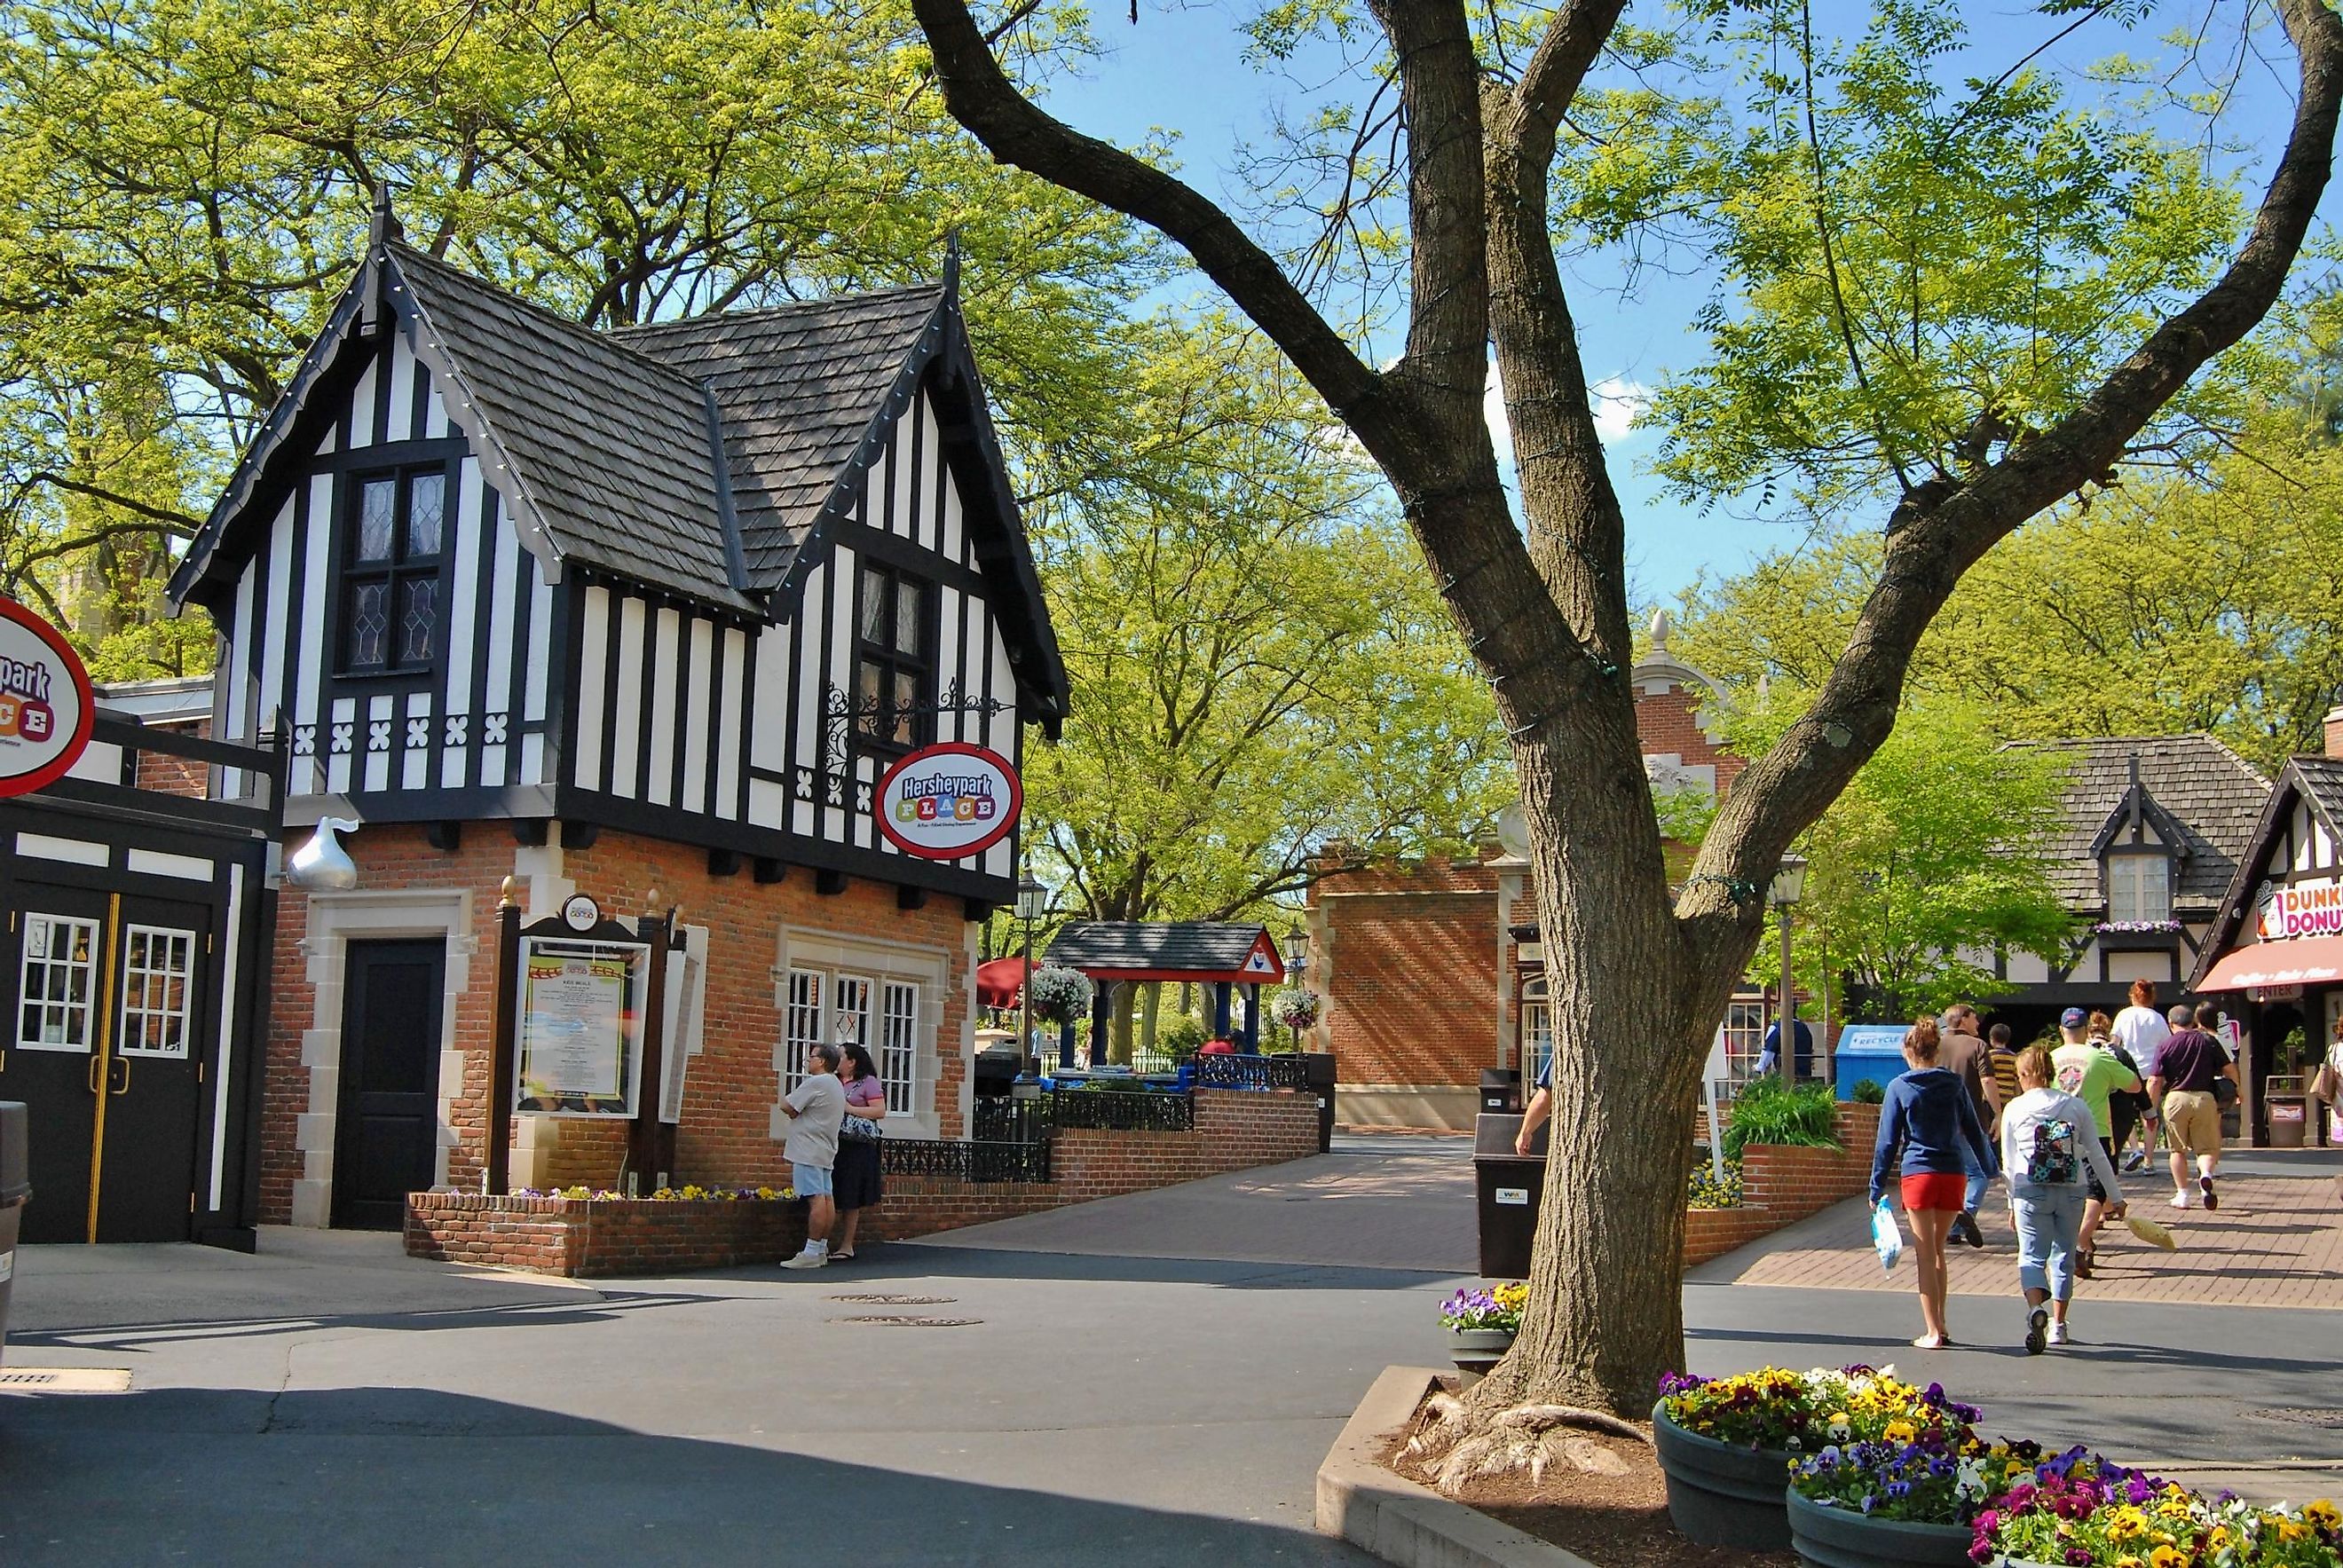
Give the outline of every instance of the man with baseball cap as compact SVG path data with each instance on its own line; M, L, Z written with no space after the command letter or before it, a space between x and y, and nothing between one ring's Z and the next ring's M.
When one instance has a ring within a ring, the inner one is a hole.
M2060 1023L2063 1043L2051 1052L2056 1085L2062 1091L2086 1102L2094 1121L2093 1134L2104 1146L2112 1168L2114 1153L2109 1100L2113 1091L2138 1092L2142 1086L2138 1076L2110 1051L2088 1039L2088 1013L2078 1006L2064 1011ZM2096 1262L2094 1240L2111 1200L2121 1201L2120 1191L2109 1192L2101 1183L2095 1161L2087 1169L2085 1215L2077 1239L2076 1274L2082 1278L2093 1278Z

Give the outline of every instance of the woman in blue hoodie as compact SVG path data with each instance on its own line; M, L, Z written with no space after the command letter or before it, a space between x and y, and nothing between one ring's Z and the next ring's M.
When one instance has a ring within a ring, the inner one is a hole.
M1912 1342L1919 1349L1939 1349L1950 1343L1946 1317L1947 1287L1945 1251L1949 1227L1963 1210L1967 1167L1962 1155L1965 1147L1989 1178L1999 1171L1998 1158L1973 1108L1966 1085L1956 1074L1936 1065L1941 1042L1935 1020L1924 1018L1906 1036L1902 1050L1910 1070L1892 1082L1885 1092L1870 1180L1870 1199L1875 1209L1885 1195L1889 1171L1901 1147L1900 1196L1915 1233L1919 1292L1926 1332Z

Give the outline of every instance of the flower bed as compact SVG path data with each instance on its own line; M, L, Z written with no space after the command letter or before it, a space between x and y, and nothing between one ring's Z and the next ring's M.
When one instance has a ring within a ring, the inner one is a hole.
M1775 1459L1785 1478L1788 1523L1799 1541L1839 1562L1917 1564L1962 1562L2014 1568L2343 1568L2343 1513L2329 1502L2258 1508L2225 1492L2208 1497L2076 1447L2052 1455L2033 1440L1989 1442L1976 1431L1979 1411L1947 1398L1940 1385L1916 1388L1895 1378L1894 1370L1852 1366L1835 1372L1765 1368L1726 1378L1664 1377L1654 1418L1661 1434L1743 1464ZM1679 1527L1697 1541L1716 1513L1715 1500L1694 1490ZM1677 1475L1671 1468L1670 1510L1677 1509Z
M693 1197L678 1189L672 1195L629 1199L622 1196L488 1195L432 1192L409 1195L405 1247L409 1255L578 1277L664 1273L774 1262L791 1255L805 1243L805 1208L791 1196L739 1192Z

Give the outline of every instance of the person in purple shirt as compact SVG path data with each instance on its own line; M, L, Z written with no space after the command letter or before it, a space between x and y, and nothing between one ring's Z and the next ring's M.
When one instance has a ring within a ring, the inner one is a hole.
M1976 1113L1969 1089L1958 1075L1938 1065L1941 1040L1936 1020L1923 1018L1906 1036L1902 1050L1910 1070L1896 1079L1885 1091L1869 1184L1870 1201L1875 1208L1885 1199L1891 1166L1900 1172L1900 1195L1915 1233L1918 1283L1925 1332L1912 1342L1917 1349L1939 1349L1951 1343L1946 1319L1947 1284L1944 1249L1954 1221L1964 1211L1971 1168L1988 1180L1999 1171L1999 1160Z

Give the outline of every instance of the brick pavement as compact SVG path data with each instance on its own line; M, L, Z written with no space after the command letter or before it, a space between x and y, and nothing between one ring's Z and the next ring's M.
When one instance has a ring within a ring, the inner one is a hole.
M2343 1307L2343 1155L2272 1156L2258 1153L2238 1158L2235 1174L2222 1177L2219 1211L2173 1210L2165 1179L2144 1174L2125 1179L2134 1211L2167 1225L2180 1245L2167 1253L2136 1239L2118 1222L2101 1231L2096 1277L2078 1285L2079 1298L2148 1302L2285 1308ZM1692 1272L1691 1279L1706 1282L1847 1290L1910 1292L1914 1282L1908 1261L1884 1274L1871 1246L1865 1206L1856 1199ZM1953 1247L1948 1253L1954 1294L2005 1295L2014 1285L2016 1242L1998 1188L1982 1215L1986 1248Z

